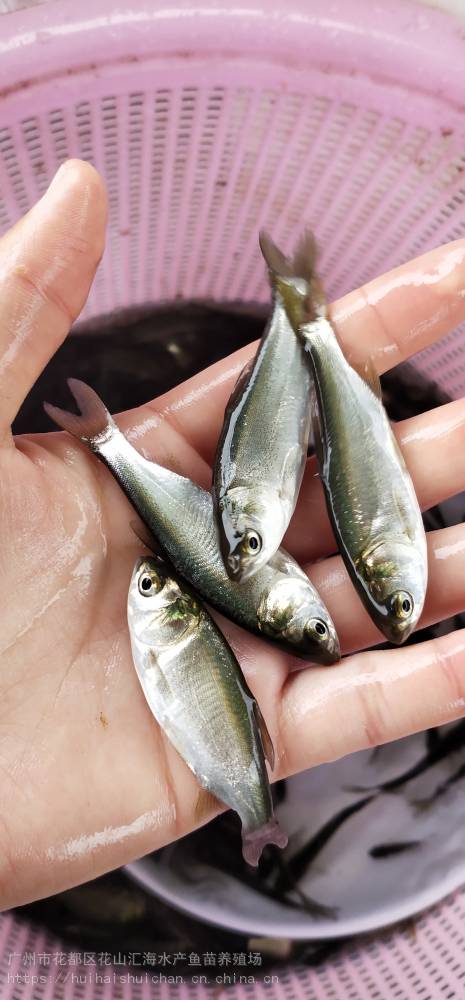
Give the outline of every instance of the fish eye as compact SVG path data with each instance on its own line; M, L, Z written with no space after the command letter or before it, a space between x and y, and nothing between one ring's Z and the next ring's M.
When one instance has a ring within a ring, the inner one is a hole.
M328 636L328 630L327 626L323 620L319 619L313 619L307 624L306 629L307 633L312 637L316 633L319 638L323 638Z
M160 586L158 578L154 575L144 572L139 579L138 584L139 592L144 596L151 596L160 590Z
M255 556L259 553L262 547L262 541L260 535L255 531L249 531L245 536L242 545L242 549L246 554Z
M412 597L408 592L400 591L391 595L388 604L389 611L399 620L406 620L410 618L414 609L414 602Z

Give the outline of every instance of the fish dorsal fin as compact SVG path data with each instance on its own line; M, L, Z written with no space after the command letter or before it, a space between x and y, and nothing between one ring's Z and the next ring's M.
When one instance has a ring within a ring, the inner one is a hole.
M371 389L378 400L382 400L382 393L380 379L374 363L373 359L370 355L364 363L352 363L352 366L357 373Z
M258 704L254 698L253 709L256 723L260 732L264 753L272 771L274 770L275 762L275 754L273 744L265 721Z

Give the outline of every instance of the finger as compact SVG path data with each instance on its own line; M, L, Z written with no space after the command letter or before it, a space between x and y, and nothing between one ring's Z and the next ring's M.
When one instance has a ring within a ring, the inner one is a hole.
M437 248L377 278L340 299L332 306L331 317L344 352L351 362L364 362L368 356L372 356L379 374L383 373L443 337L465 318L465 239L460 239Z
M431 411L398 423L393 428L402 450L422 510L426 510L465 489L465 399L446 404ZM294 555L300 559L309 561L335 551L337 547L327 513L322 484L317 474L317 463L312 458L307 464L296 511L284 540L283 544Z
M278 722L278 747L280 751L280 777L350 753L385 743L425 729L452 721L465 714L465 629L437 639L401 649L373 651L357 654L332 670L320 668L291 675L284 686Z
M465 489L465 400L458 400L394 425L394 430L399 441L422 508L426 510ZM185 438L175 411L162 415L152 403L122 416L119 422L133 443L142 453L175 471L184 473L208 490L211 480L211 468ZM308 461L296 511L282 544L300 561L311 561L335 551L337 547L327 513L322 485L317 473L316 461ZM434 466L434 477L430 472Z
M131 443L146 459L156 461L165 468L189 478L208 491L211 485L211 467L198 453L181 432L177 429L175 421L161 419L151 403L119 415L117 419L118 425Z
M460 524L448 528L427 533L428 555L428 586L424 609L418 629L447 619L465 610L465 524ZM343 654L385 642L383 636L371 620L351 582L340 556L336 556L305 568L327 606L336 626Z
M256 347L257 343L242 348L227 358L211 366L176 388L134 411L129 411L121 415L125 428L134 421L136 425L136 436L130 439L135 443L142 440L148 456L161 462L160 454L165 448L166 435L174 432L177 439L185 442L196 456L201 458L211 484L211 464L223 421L224 408L239 374Z
M70 160L60 168L45 195L0 241L0 419L2 433L9 427L27 393L50 358L64 339L72 323L84 305L103 249L106 215L106 199L103 183L93 167L81 161Z
M437 340L465 319L465 239L439 247L371 282L341 299L332 306L331 313L337 334L346 353L353 361L366 359L371 354L380 374ZM154 404L160 419L173 422L195 449L208 461L212 461L223 420L224 409L238 374L258 346L255 342L199 374L159 398Z

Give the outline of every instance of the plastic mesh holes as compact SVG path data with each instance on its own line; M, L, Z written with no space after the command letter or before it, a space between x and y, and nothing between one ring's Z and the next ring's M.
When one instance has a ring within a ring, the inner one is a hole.
M304 224L314 225L321 246L321 273L332 298L436 244L465 234L465 162L462 138L452 128L430 128L416 124L411 94L403 117L386 114L385 102L372 91L366 107L347 79L343 96L325 93L329 88L325 79L313 91L301 92L296 81L281 91L264 82L261 88L245 69L237 78L206 81L192 70L192 82L161 85L142 75L138 86L128 87L126 78L118 79L113 93L91 75L79 80L79 99L24 115L24 106L0 132L0 227L3 231L38 198L61 161L73 154L93 162L104 175L108 190L110 215L107 250L81 320L118 310L182 298L261 303L268 299L269 291L257 241L258 229L265 226L286 251L292 248ZM465 390L465 362L459 349L462 329L444 344L445 353L425 352L415 363L455 396Z

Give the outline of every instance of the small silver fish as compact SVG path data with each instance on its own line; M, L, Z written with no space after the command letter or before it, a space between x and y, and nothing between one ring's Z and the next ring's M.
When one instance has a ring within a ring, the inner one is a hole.
M71 378L68 383L81 411L79 416L45 403L45 409L55 423L85 443L109 468L149 530L155 537L177 571L190 582L201 596L220 611L243 627L278 644L292 654L324 664L334 664L340 657L339 645L333 622L318 593L297 563L282 548L254 577L242 584L232 581L226 572L219 549L211 496L188 479L143 458L122 434L98 395L88 386Z
M246 580L266 564L279 547L295 508L306 462L311 422L309 399L311 376L302 347L295 336L279 292L274 288L272 314L255 355L242 371L227 405L214 465L212 492L223 558L229 577L239 581ZM260 233L260 246L270 269L275 262L275 248L265 233ZM289 268L289 274L294 274L303 266L305 274L309 265L296 258Z
M133 571L128 598L128 620L134 664L149 707L171 742L205 789L239 814L242 823L243 855L248 864L256 865L266 843L286 847L287 839L274 816L265 756L273 770L274 752L270 737L257 703L245 682L237 660L225 639L195 595L163 560L145 557L138 560Z
M399 645L408 637L418 622L423 608L427 583L427 546L422 517L412 482L382 403L378 378L369 363L363 376L350 365L342 352L328 316L326 298L312 266L302 278L303 270L289 277L289 262L279 268L279 252L276 248L275 258L278 262L273 278L283 300L290 321L305 351L314 378L313 413L316 450L330 518L345 564L361 598L373 620L388 640ZM306 234L300 259L310 260L315 257L313 236Z

